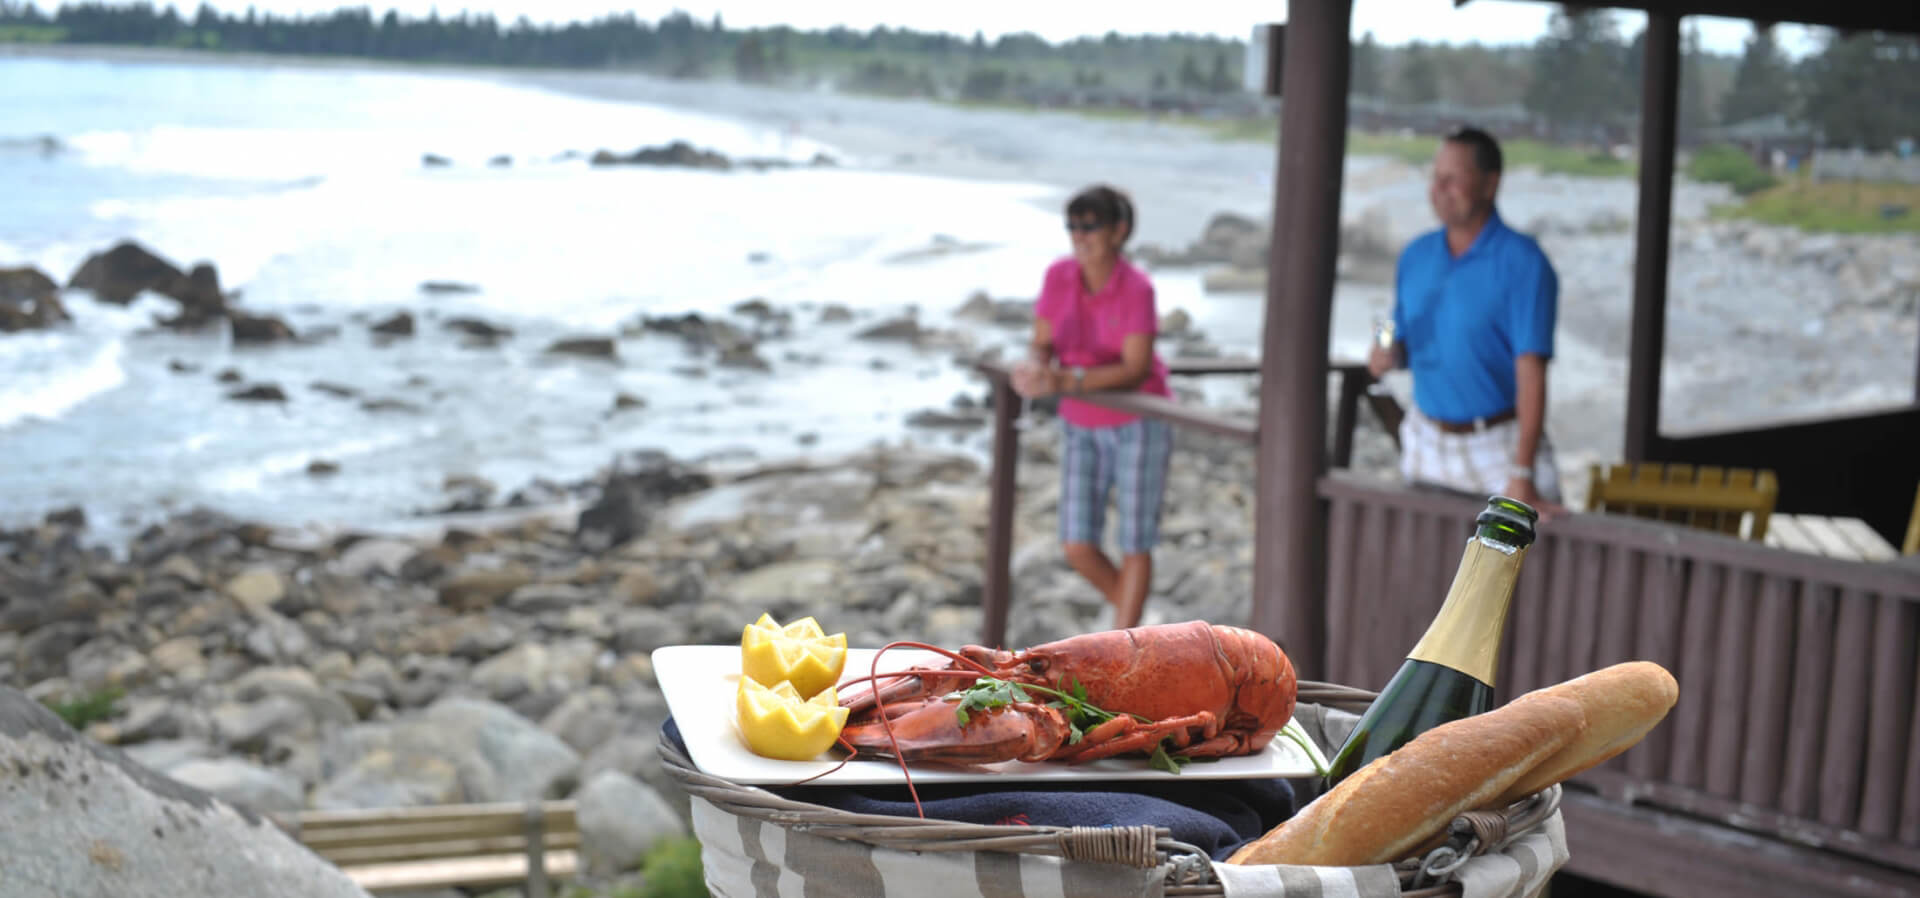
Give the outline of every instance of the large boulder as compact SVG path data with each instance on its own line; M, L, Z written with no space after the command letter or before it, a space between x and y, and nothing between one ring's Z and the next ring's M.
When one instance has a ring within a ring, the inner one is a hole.
M577 780L581 757L556 736L500 704L468 698L447 698L434 703L425 712L391 724L363 724L331 732L322 751L322 783L311 800L315 808L334 809L472 802L526 801L560 797L571 791Z
M367 893L265 819L133 762L119 751L85 740L35 701L17 690L0 686L0 769L7 773L0 791L0 858L5 858L4 891L11 898L105 898L129 895L191 895L200 898L239 898L262 895L297 895L306 898L366 898Z
M34 267L0 268L0 333L39 329L70 320L69 315L57 296L58 284Z
M226 303L214 266L206 264L197 265L190 274L134 242L126 240L105 252L90 255L69 279L68 287L89 290L102 302L125 305L142 291L152 291L175 299L181 306L180 316L167 322L170 326L195 327L224 316Z
M595 875L605 875L637 869L648 851L661 840L686 834L686 825L674 807L654 790L624 773L603 769L578 794L576 815L582 841L581 849L587 871Z

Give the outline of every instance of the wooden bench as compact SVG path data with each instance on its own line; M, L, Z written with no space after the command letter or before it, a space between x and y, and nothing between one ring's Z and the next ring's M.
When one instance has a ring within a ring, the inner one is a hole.
M1678 464L1615 464L1604 468L1598 464L1590 466L1588 510L1662 520L1758 541L1766 539L1779 485L1773 471Z
M277 817L275 822L318 855L341 868L357 884L374 894L455 887L486 888L525 883L527 898L550 898L553 881L573 878L577 870L580 839L573 801L456 805L341 811L309 811Z

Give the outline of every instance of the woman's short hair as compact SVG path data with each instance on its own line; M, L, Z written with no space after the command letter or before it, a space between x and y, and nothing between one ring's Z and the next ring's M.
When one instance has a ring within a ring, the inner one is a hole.
M1071 198L1066 207L1067 217L1091 216L1103 223L1126 225L1125 238L1130 238L1137 228L1134 204L1124 192L1105 184L1099 184L1084 189Z

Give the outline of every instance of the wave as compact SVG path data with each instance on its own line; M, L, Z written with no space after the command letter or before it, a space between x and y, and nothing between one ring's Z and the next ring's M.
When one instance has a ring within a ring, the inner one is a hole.
M73 357L74 341L84 338L75 334L50 334L14 335L0 343L0 371L7 371L4 387L0 387L0 431L29 419L54 420L90 398L118 388L128 377L121 363L125 348L123 338L115 337L74 362L63 362L62 357Z
M353 457L367 455L407 443L416 438L412 431L396 431L373 437L352 438L312 447L268 453L243 464L229 465L211 470L201 478L201 483L212 491L227 493L244 493L260 491L268 479L305 471L312 460L323 459L338 462ZM190 440L195 451L206 445L206 440Z

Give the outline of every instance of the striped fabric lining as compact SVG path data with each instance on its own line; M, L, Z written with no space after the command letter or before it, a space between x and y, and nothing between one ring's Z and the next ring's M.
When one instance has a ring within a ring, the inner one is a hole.
M697 797L691 799L694 830L700 841L708 888L715 898L1025 898L1070 898L1076 896L1162 898L1167 868L1138 869L1109 864L1075 863L1052 857L1001 852L910 852L877 847L866 843L817 836L751 818L734 816Z
M1052 857L1001 852L910 852L819 836L723 811L697 796L691 800L694 829L701 843L708 888L716 898L1069 898L1073 896L1164 896L1167 867L1144 870L1106 864L1071 862ZM1365 867L1237 866L1216 864L1226 898L1391 898L1400 894L1397 876L1387 864ZM1457 872L1467 898L1534 898L1568 857L1563 824L1557 811L1537 830L1514 842L1504 853L1472 859Z

